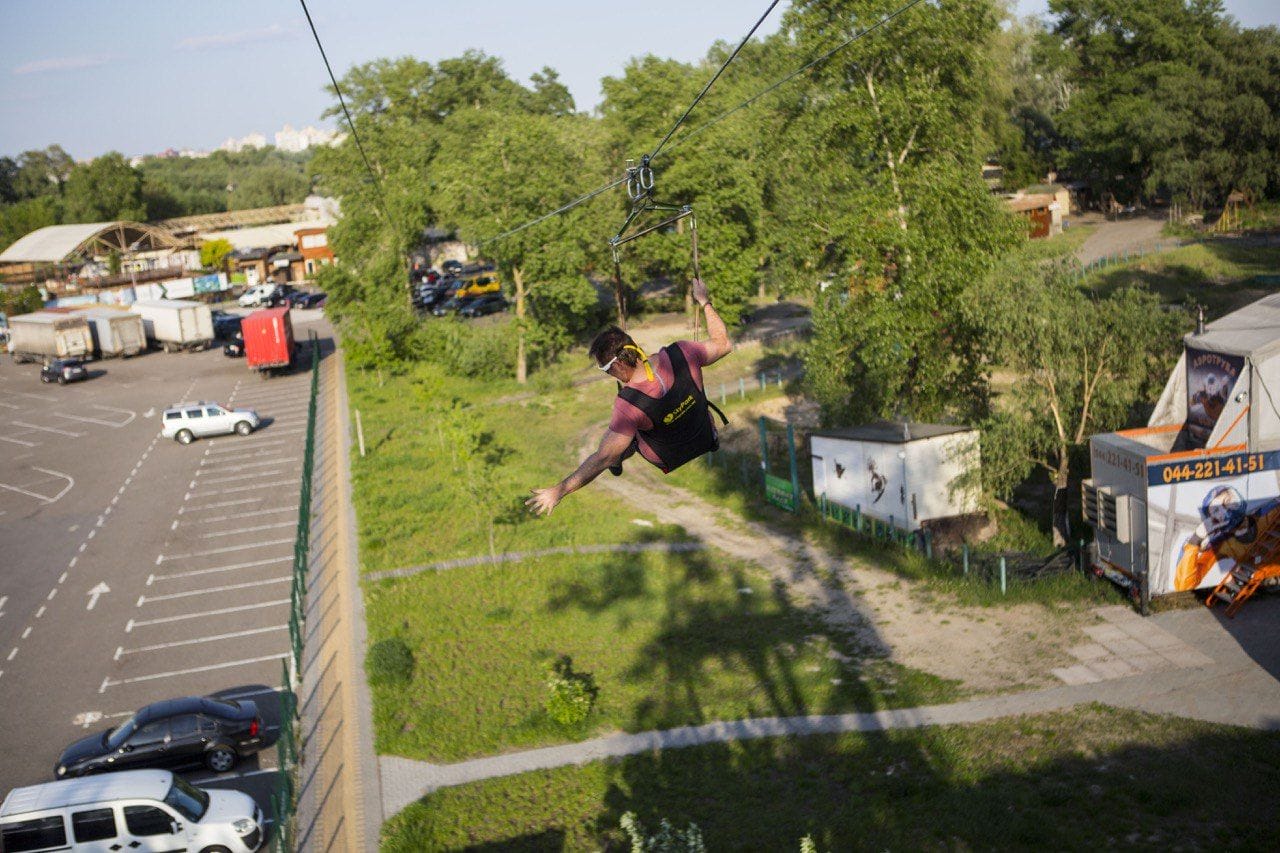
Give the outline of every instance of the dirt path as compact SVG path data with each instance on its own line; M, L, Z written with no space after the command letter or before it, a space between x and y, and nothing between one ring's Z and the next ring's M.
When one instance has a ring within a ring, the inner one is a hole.
M661 522L681 525L690 533L734 557L756 563L784 584L798 605L817 607L831 627L855 634L871 654L883 654L904 665L960 682L968 693L988 693L1058 683L1051 669L1073 662L1064 650L1081 639L1083 628L1096 620L1082 609L1022 605L1000 609L966 608L948 604L896 575L842 555L833 555L809 541L744 520L665 480L644 462L631 460L621 478L604 475L590 488L607 488Z
M1096 222L1097 228L1084 242L1075 254L1081 263L1087 264L1104 257L1145 249L1150 250L1160 240L1165 219L1164 215L1140 215L1127 219L1109 221L1100 219ZM1176 243L1172 237L1165 242Z

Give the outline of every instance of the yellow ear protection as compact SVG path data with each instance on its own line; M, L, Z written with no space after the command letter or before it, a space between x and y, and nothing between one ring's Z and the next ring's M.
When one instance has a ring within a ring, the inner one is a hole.
M632 350L638 354L643 365L648 379L651 381L655 381L655 375L651 367L647 355L638 346L629 344L623 346L621 350Z

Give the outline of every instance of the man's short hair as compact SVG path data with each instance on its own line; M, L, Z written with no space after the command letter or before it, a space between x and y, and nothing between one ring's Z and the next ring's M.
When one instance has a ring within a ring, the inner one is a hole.
M639 357L634 350L624 350L623 347L634 346L634 340L624 331L615 325L610 325L596 335L589 348L589 354L598 365L602 365L617 356L619 360L632 366L636 365Z

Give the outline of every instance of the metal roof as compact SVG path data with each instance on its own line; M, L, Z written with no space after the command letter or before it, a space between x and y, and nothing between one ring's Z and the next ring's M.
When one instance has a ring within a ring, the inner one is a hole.
M1219 353L1246 356L1257 359L1280 349L1280 292L1263 298L1206 325L1203 334L1190 333L1183 338L1187 347Z
M326 227L332 224L334 220L326 218L225 230L201 232L199 236L201 240L210 241L220 239L227 240L236 250L255 249L267 249L279 246L293 246L296 242L295 232L299 230Z
M44 227L23 236L0 254L0 263L59 263L97 244L124 252L131 251L145 243L145 250L172 248L177 247L177 241L168 233L144 223L128 221L105 222L57 225Z
M882 420L853 427L812 431L810 437L819 437L898 444L957 433L975 431L972 427L965 426Z
M172 785L173 773L163 770L135 770L88 776L83 778L51 782L12 789L0 807L0 818L72 806L136 798L162 801Z

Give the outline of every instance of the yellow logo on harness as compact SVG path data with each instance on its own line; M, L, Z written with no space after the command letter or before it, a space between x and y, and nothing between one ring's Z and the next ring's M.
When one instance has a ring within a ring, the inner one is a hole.
M663 419L664 425L669 425L676 420L683 416L695 403L695 397L690 395L678 405L676 409L667 414Z

